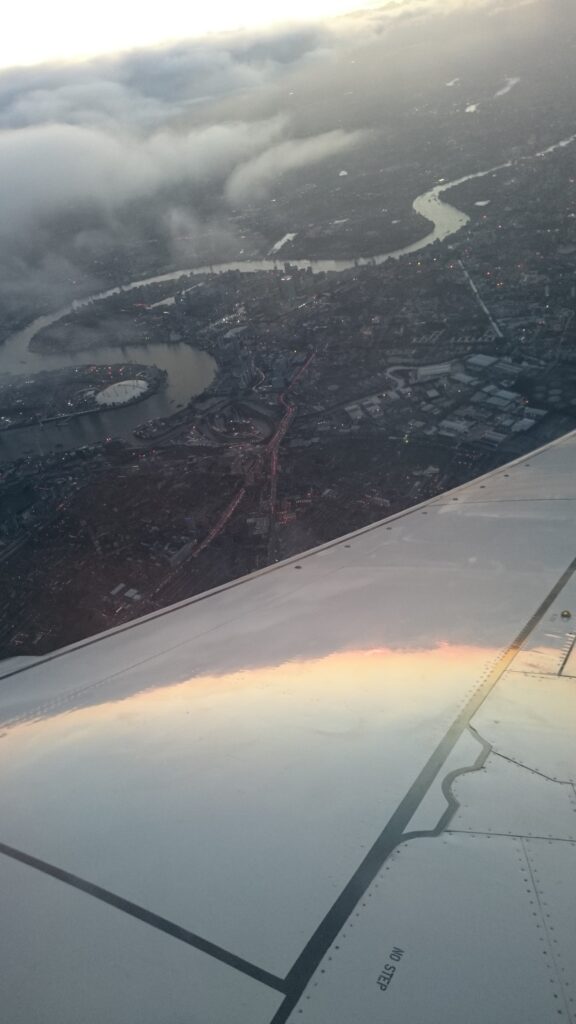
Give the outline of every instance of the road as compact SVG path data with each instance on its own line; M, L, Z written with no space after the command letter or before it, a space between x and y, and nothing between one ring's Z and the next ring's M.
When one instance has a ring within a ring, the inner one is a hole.
M457 261L464 275L474 294L479 305L488 319L493 330L498 338L503 339L504 335L501 329L493 317L480 295L477 287L461 260Z
M566 340L569 330L573 323L575 315L573 311L570 311L564 328L561 335L555 356L550 365L552 368L558 364L563 346Z
M222 513L215 524L202 542L195 547L190 556L195 558L220 534L240 503L246 495L246 488L242 487Z
M286 395L295 385L307 370L315 357L316 353L312 352L294 374L285 391L279 395L278 401L284 408L285 412L276 430L267 447L270 454L270 479L269 512L270 522L268 544L268 564L272 563L275 559L276 539L275 534L279 454L279 447L291 424L296 412L296 406L288 401Z
M288 393L307 370L315 356L313 351L294 374L284 392L279 395L278 401L285 411L272 437L266 445L265 452L270 458L270 490L269 494L270 528L268 547L269 562L274 561L275 535L274 531L279 457L279 448L296 414L296 406L286 398ZM165 578L152 594L152 599L162 595L163 600L176 600L189 573L191 564L222 532L245 497L248 489L243 485L232 498L202 541L198 542L190 552L187 558L169 574Z

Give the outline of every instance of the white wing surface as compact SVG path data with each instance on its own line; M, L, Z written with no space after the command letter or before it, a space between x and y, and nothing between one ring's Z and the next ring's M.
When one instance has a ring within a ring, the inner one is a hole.
M29 664L7 665L1 682L0 878L2 1017L8 1024L296 1024L549 1024L576 1019L576 436L572 435L530 457L396 517L251 577Z

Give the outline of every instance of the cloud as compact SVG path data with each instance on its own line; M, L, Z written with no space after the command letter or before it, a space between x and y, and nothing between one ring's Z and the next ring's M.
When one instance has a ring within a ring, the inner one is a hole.
M325 45L332 34L328 29L313 26L251 35L220 36L213 39L195 40L78 63L8 69L0 74L0 128L16 128L55 122L97 127L122 125L132 132L151 131L204 100L264 87L292 67L304 62Z
M431 80L428 69L448 60L451 78L455 73L452 56L463 62L476 44L476 27L497 20L467 15L482 9L512 9L528 0L395 0L331 22L194 40L77 63L8 69L0 73L0 303L14 308L35 296L40 307L52 306L101 274L100 284L116 281L119 271L143 276L149 266L164 266L199 250L233 248L235 227L229 221L230 209L264 198L279 176L338 156L364 144L368 136L345 126L382 125L389 110L401 113L414 91ZM501 25L477 47L482 59L492 53ZM538 6L548 14L550 4L562 5L562 0L547 0ZM443 14L462 12L448 25ZM340 110L335 95L345 99Z
M353 19L357 17L386 21L400 20L417 16L442 15L448 16L462 12L468 13L497 6L504 7L502 0L390 0L373 8L361 9L348 16ZM539 2L539 0L506 0L506 10Z
M0 302L3 312L16 318L32 304L32 310L54 308L68 301L72 295L78 292L79 285L84 295L99 291L101 282L97 275L89 274L79 269L76 262L59 253L51 252L49 246L45 246L34 255L3 254L0 263Z
M142 139L82 126L50 124L0 132L0 236L12 236L33 224L87 205L109 215L127 202L156 194L161 190L182 184L189 186L220 183L231 203L241 203L265 193L273 180L285 172L312 164L347 150L361 141L362 133L337 130L304 139L286 139L289 128L286 118L278 116L259 122L212 125L182 133L163 131Z
M286 172L314 164L339 154L361 143L365 137L364 132L345 132L341 130L334 130L314 137L281 142L240 165L231 173L226 185L226 196L232 204L241 204L262 197L267 193L273 181Z
M12 234L40 218L45 219L87 203L109 212L129 200L143 197L180 182L199 183L218 180L228 175L236 164L274 145L284 132L284 119L274 118L265 122L215 125L181 134L165 131L141 139L81 126L49 124L0 133L0 234Z
M293 132L287 118L273 109L262 114L222 113L214 108L227 97L268 95L286 72L314 62L322 48L331 45L332 31L321 26L292 27L281 30L194 40L76 63L14 68L0 72L0 308L25 309L33 312L69 297L100 273L105 277L98 284L109 283L115 267L127 264L121 253L144 251L147 239L154 238L158 253L175 262L198 249L225 253L234 243L234 228L226 223L225 183L234 170L287 140Z
M227 221L225 198L237 205L264 193L274 178L289 170L299 168L345 151L359 140L359 134L336 131L305 139L289 138L290 124L285 117L278 116L260 121L215 124L186 131L162 130L143 137L115 129L67 124L43 124L0 132L0 304L13 313L32 302L31 312L61 303L80 290L98 289L116 265L118 253L131 251L154 238L156 253L163 253L167 263L187 262L203 251L227 259L241 246Z

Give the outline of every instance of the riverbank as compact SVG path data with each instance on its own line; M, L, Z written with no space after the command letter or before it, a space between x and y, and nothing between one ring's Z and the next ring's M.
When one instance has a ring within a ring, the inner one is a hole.
M45 453L101 443L110 437L132 439L134 430L145 420L169 417L188 404L191 398L204 393L214 379L216 372L216 362L207 352L199 351L185 344L136 346L117 351L103 350L88 354L95 360L117 362L120 354L123 360L150 366L155 365L167 375L161 388L151 390L137 402L115 407L101 407L72 418L60 418L56 421L43 417L44 423L8 431L0 431L0 462L9 462L33 453ZM26 370L32 373L44 368L67 369L86 362L87 352L75 356L69 354L53 356L28 355ZM14 368L21 374L23 368L16 358Z
M17 430L38 425L67 422L81 416L91 415L105 408L123 408L143 401L155 394L167 383L167 372L153 365L122 363L109 365L92 364L71 368L41 371L35 374L18 376L4 375L0 378L0 431Z

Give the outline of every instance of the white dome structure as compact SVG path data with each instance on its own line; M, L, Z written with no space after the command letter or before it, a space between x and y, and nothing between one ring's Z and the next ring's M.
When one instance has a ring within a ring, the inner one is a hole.
M138 397L142 397L149 387L146 381L134 379L135 380L120 381L113 384L101 391L96 397L96 401L99 405L106 406L112 406L121 405L133 400Z

